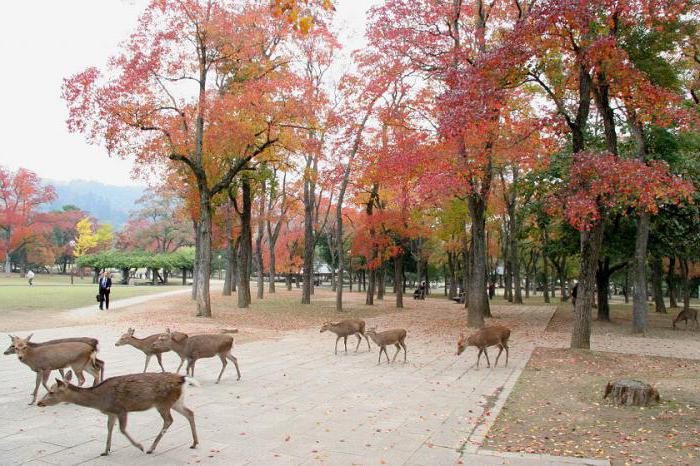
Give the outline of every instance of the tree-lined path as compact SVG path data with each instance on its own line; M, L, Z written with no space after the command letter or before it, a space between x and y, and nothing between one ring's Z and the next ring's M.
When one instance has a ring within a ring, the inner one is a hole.
M466 312L459 306L439 299L424 307L408 303L408 312L392 313L367 320L381 328L403 326L408 329L408 363L376 366L377 348L373 345L372 351L333 355L333 336L318 333L318 327L286 333L281 337L236 345L234 352L241 366L243 378L237 383L228 371L220 385L213 384L219 367L218 360L201 360L196 375L203 387L188 390L188 404L195 412L202 444L194 451L187 449L189 432L184 420L177 417L157 454L146 458L115 432L113 455L107 459L98 457L106 435L105 417L94 411L70 405L42 408L26 405L33 375L19 366L15 356L0 358L0 417L6 421L0 428L0 450L7 464L147 463L160 464L382 464L474 464L477 453L479 464L543 464L542 457L502 457L479 449L482 441L553 314L554 307L494 307L497 318L509 320L513 330L509 368L475 369L475 350L456 357L455 346L460 321ZM94 325L36 330L33 338L38 341L72 335L91 335L101 339L100 357L107 361L107 376L140 371L144 355L133 348L112 346L124 329ZM155 411L130 416L130 433L141 442L154 437L159 424ZM163 360L167 370L174 370L178 358L168 353ZM163 329L137 329L137 336L159 331ZM318 298L329 298L324 291Z

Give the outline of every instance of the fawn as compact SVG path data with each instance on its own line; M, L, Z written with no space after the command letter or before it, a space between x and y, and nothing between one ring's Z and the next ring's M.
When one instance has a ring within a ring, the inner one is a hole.
M366 331L366 334L380 347L378 365L381 363L381 355L383 351L387 358L387 363L389 363L389 358L387 353L386 346L393 344L396 348L396 352L391 362L394 362L401 348L404 350L404 363L407 359L407 349L405 344L405 340L407 333L405 329L396 329L388 330L377 333L376 331L376 327L372 327Z
M145 366L143 372L146 372L151 358L155 355L162 372L165 372L162 362L162 353L169 351L171 349L163 347L155 348L154 347L153 343L165 334L154 334L141 339L134 337L135 328L128 328L127 332L123 334L114 346L130 345L143 352L146 356Z
M196 381L188 377L170 373L149 373L133 374L108 378L97 386L89 388L80 388L69 383L73 374L69 371L64 381L57 380L37 405L41 407L52 406L63 402L75 404L96 409L108 416L108 429L106 447L101 456L109 455L111 447L112 431L115 423L118 419L120 430L135 447L144 452L143 446L132 438L126 431L128 412L143 411L155 407L163 418L163 426L147 453L152 453L163 436L173 422L171 408L188 418L194 443L189 448L195 448L198 442L193 411L184 405L184 394L183 386L186 381L192 385L197 385Z
M234 364L237 372L238 380L240 380L241 376L237 360L231 352L234 340L232 336L224 334L206 334L189 336L181 332L171 332L168 327L165 334L161 336L153 343L153 347L157 349L162 348L167 348L177 353L182 359L177 371L178 373L185 359L187 361L186 374L194 377L194 370L195 364L198 359L214 357L218 355L222 363L222 368L218 376L216 383L218 384L227 365L227 360L231 360ZM236 329L228 333L237 333Z
M32 334L25 339L17 338L13 341L19 360L36 372L36 382L30 405L36 401L38 389L41 382L48 391L46 381L51 371L69 366L75 371L81 386L85 381L82 370L86 370L94 377L93 386L101 381L101 373L95 363L96 350L93 346L79 342L69 342L33 347L28 344Z
M365 321L357 319L348 319L337 322L327 322L322 325L320 332L331 331L337 335L335 346L335 354L337 354L337 344L340 338L344 338L345 350L347 354L347 340L348 336L353 335L357 336L358 340L355 352L357 352L363 336L364 336L367 342L369 351L371 351L371 347L367 336L365 333Z
M688 308L680 311L677 316L673 320L673 329L676 330L676 324L681 321L685 321L685 326L687 330L689 320L695 323L695 328L696 330L700 329L700 326L698 322L697 313L697 309L692 308Z
M99 342L97 339L89 337L70 337L68 338L56 339L43 342L33 342L29 341L28 345L32 347L36 347L60 343L73 342L82 342L91 345L97 352ZM8 335L11 339L11 343L3 354L6 355L15 354L16 352L15 342L19 337ZM95 358L95 366L100 372L100 380L103 380L104 376L104 361L98 358ZM64 368L57 369L61 376L64 377Z
M499 350L494 366L496 366L504 348L506 352L506 366L507 368L509 352L508 341L511 332L508 328L498 325L483 328L475 332L465 339L464 335L460 334L457 345L457 355L459 355L469 346L476 346L479 350L477 360L477 370L482 352L486 357L487 363L487 367L491 367L487 352L487 347L494 346L498 346Z

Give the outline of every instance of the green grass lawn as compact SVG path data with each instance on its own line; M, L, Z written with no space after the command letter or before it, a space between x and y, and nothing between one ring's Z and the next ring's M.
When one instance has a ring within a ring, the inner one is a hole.
M86 277L82 280L78 277L74 277L74 285L70 285L70 276L37 274L34 279L34 286L29 287L26 279L20 277L16 274L10 277L0 276L0 312L4 310L61 310L75 308L93 304L97 306L95 296L97 292L97 285L92 283L91 277ZM181 288L179 281L175 280L168 286L124 286L116 284L112 286L111 300L115 300L174 290Z

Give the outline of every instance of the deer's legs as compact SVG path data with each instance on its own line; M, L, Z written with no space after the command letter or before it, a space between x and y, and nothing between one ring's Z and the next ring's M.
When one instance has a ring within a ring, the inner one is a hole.
M49 390L49 387L47 385L47 381L50 375L51 371L43 371L42 374L42 384L47 391Z
M65 375L64 374L64 369L62 368L60 369L58 369L58 370L60 374L62 379L64 379Z
M193 411L186 407L183 402L183 397L181 396L174 404L171 408L186 417L190 425L193 438L193 442L190 448L194 449L198 444L198 440L195 423Z
M73 371L77 377L78 381L78 386L82 386L85 382L85 378L83 372L84 367L80 367L72 366Z
M99 382L102 382L104 379L104 365L105 367L104 361L96 358L95 361L95 366L99 371Z
M399 342L403 348L404 352L404 362L407 362L407 348L404 342L402 341L400 342Z
M343 336L344 340L345 351L347 354L347 336Z
M479 368L479 364L481 355L484 350L481 348L480 347L477 358L477 363L476 367L477 369Z
M180 370L184 363L184 358L181 357L181 361L176 371L176 373L180 374L179 373L179 369Z
M337 344L341 337L342 336L337 336L336 342L335 345L335 353L337 356Z
M367 342L368 346L368 351L372 352L371 351L371 348L368 337L366 337L368 336L363 334L363 335Z
M218 384L226 367L228 362L227 361L226 355L222 354L219 354L220 359L222 363L222 368L217 379L216 383Z
M502 345L504 346L506 353L506 362L505 366L506 368L508 364L509 354L509 348L507 344Z
M151 454L155 449L157 445L170 426L173 422L173 419L169 407L159 407L158 410L162 417L164 422L161 430L154 440L154 442L146 453Z
M393 363L395 360L401 348L399 344L397 343L395 343L396 351L391 361Z
M380 348L378 359L378 366L381 362L381 358L382 352L384 349L385 348L381 347Z
M186 375L188 374L192 377L194 377L194 371L196 360L194 359L188 359L188 363L186 369Z
M123 435L127 437L131 444L142 451L144 451L143 446L137 442L130 436L126 430L127 424L127 418L128 414L124 413L118 416L120 430Z
M160 353L156 353L155 355L157 359L159 365L160 365L162 372L165 372L165 370L162 363L162 354Z
M111 449L111 444L113 428L117 419L117 415L113 415L109 414L108 417L108 426L107 441L105 451L100 456L108 456Z
M487 348L485 348L484 347L483 352L486 358L487 362L487 367L490 368L490 362L488 357Z
M152 356L151 354L146 354L146 357L145 364L143 372L145 373L147 370L150 360Z
M229 353L225 356L233 362L237 372L237 380L240 380L241 376L237 360L237 359L229 350Z
M497 357L494 364L494 367L496 367L501 354L503 350L503 346L499 344L498 346L499 350Z
M354 335L358 338L356 349L355 352L357 352L359 348L362 338L359 333Z
M43 376L43 372L41 371L37 371L36 374L36 379L35 388L32 394L32 401L28 404L30 405L34 404L36 400L39 387L41 383Z

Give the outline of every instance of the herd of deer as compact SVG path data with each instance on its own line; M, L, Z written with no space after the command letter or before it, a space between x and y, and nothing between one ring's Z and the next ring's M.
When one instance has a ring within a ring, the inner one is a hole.
M193 378L196 360L218 356L223 366L215 383L219 383L229 360L234 363L239 381L241 376L237 360L231 352L234 340L228 333L236 333L236 330L213 334L191 335L170 331L141 338L134 337L134 328L130 328L116 341L115 346L131 345L145 354L146 358L143 373L104 378L105 363L97 357L98 339L85 337L58 339L38 343L30 341L32 334L25 338L10 335L11 343L4 354L17 354L18 359L36 373L36 382L30 405L35 403L39 386L43 385L48 392L37 404L43 408L65 402L93 408L108 416L108 430L106 447L102 455L109 455L113 428L118 419L121 433L137 448L144 452L143 446L132 438L126 430L128 413L156 408L163 419L163 426L146 453L152 453L172 423L171 409L183 415L189 422L193 439L190 449L199 445L193 411L184 405L184 384L199 385ZM370 351L369 337L380 347L378 365L384 352L389 363L386 347L394 344L397 350L390 362L394 362L400 350L404 349L404 363L407 359L406 339L407 333L404 328L377 332L376 327L365 330L364 320L350 319L337 322L326 322L321 328L321 332L329 331L336 334L335 355L338 342L343 337L347 353L347 337L354 335L358 338L356 352L364 336ZM508 342L510 330L502 326L484 327L466 338L461 334L457 344L457 356L469 346L478 347L477 369L482 352L486 357L489 368L490 364L486 347L497 346L499 350L495 366L504 348L506 352L506 367L508 362ZM174 351L181 359L175 374L166 372L162 363L162 352ZM162 373L146 373L152 356L158 360ZM49 388L46 383L52 370L58 370L62 376ZM83 388L85 370L93 376L92 387ZM179 375L180 368L187 361L185 376ZM79 385L70 384L74 371ZM72 369L64 374L66 368Z

